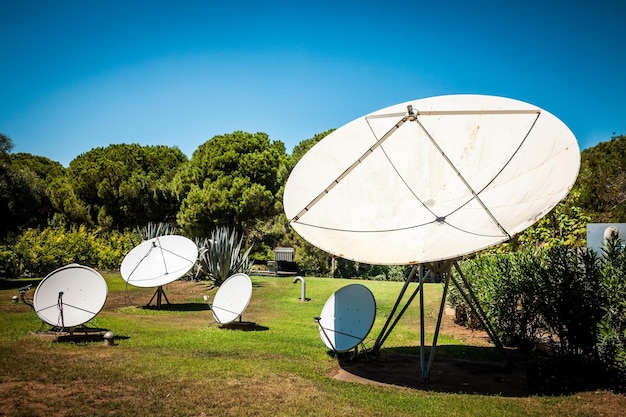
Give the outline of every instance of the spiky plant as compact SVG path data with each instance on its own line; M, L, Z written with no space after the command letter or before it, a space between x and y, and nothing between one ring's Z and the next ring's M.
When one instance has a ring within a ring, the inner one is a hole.
M236 230L225 226L221 226L213 230L211 237L196 241L199 249L198 267L196 271L196 278L205 277L212 281L216 287L220 285L230 276L238 272L248 273L252 262L249 256L252 246L244 250L242 249L243 235L239 236Z
M165 235L177 234L178 232L176 228L167 223L162 222L156 223L149 222L146 226L142 227L137 226L136 231L142 241L148 240L157 237Z

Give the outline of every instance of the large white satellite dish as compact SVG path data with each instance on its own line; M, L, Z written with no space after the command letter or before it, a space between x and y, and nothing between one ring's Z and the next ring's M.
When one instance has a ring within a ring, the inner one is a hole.
M198 248L192 240L180 235L166 235L150 239L141 243L130 251L123 260L120 268L120 272L123 279L130 284L139 287L158 287L169 283L181 277L191 269L195 263L198 255Z
M374 323L376 312L376 303L372 292L362 284L350 284L339 289L327 300L317 321L319 325L320 337L327 347L337 352L346 352L359 345L369 333Z
M211 305L211 309L216 322L223 324L227 324L239 319L248 305L251 298L252 290L252 282L248 275L240 272L229 277L222 283L217 292Z
M35 291L33 299L33 306L40 319L49 325L61 328L71 328L86 323L98 314L104 305L108 292L106 281L98 272L89 267L77 264L70 264L54 271L49 274L40 282Z
M535 223L565 197L576 180L580 163L580 152L575 137L565 124L548 112L530 104L508 98L478 95L451 95L422 99L395 105L356 119L328 135L305 154L292 171L284 190L284 209L292 227L309 242L334 255L371 264L406 264L430 262L456 258L505 241Z

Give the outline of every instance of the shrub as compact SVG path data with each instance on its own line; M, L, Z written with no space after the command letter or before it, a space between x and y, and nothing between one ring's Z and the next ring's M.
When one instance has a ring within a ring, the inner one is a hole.
M199 256L198 267L196 273L196 278L205 277L213 281L214 285L219 286L230 276L236 273L241 272L247 273L252 265L252 261L249 256L252 246L242 252L243 236L239 237L237 231L224 226L214 229L209 239L203 239L196 241L199 248Z
M14 254L20 262L20 274L46 275L56 269L71 263L77 263L99 269L118 269L124 256L132 247L133 234L129 232L123 233L113 231L107 232L95 230L89 230L84 226L65 228L65 227L37 229L28 229L18 237L12 248Z
M626 251L619 240L613 238L606 246L602 259L601 271L603 288L606 295L606 302L603 309L603 315L598 326L598 339L597 348L600 359L616 378L615 384L619 385L622 389L626 389Z

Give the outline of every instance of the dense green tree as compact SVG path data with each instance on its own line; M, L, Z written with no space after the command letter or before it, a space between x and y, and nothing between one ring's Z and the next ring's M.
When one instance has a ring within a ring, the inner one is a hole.
M48 183L53 180L64 175L65 169L60 163L42 156L33 155L29 153L15 153L10 155L11 162L14 167L27 168L29 169L41 179Z
M626 136L620 135L607 142L602 142L593 147L583 150L581 158L581 168L575 187L580 193L579 205L590 217L593 222L626 222Z
M9 156L10 153L14 146L14 145L10 137L2 133L0 133L0 159L4 160L8 160Z
M123 229L150 222L172 221L178 209L178 200L168 186L180 166L188 159L178 148L163 146L141 146L137 144L118 144L102 148L95 148L75 158L70 164L62 181L58 181L54 184L53 201L55 208L73 222L98 225L107 228Z
M201 145L194 153L188 163L183 166L173 182L173 187L182 201L177 218L180 225L191 236L208 236L217 224L243 229L248 229L259 220L268 219L282 211L279 193L284 182L286 157L284 145L281 141L271 142L267 134L263 133L254 134L237 131L230 134L216 136Z
M19 159L14 163L13 156L9 153L13 147L11 139L4 134L0 134L0 217L2 221L0 227L0 239L4 239L11 233L16 233L29 227L35 227L45 225L52 216L53 210L47 190L48 179L40 177L25 161L30 160L26 153L23 159ZM42 158L48 160L52 165L52 161Z

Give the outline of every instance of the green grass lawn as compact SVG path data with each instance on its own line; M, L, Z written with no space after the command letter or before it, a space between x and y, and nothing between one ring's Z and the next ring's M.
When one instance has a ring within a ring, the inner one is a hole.
M202 296L207 294L212 300L215 290L202 283L177 281L164 288L171 306L160 310L143 308L155 290L128 287L118 274L106 274L109 292L105 307L89 325L110 329L117 335L116 345L111 347L101 342L55 342L31 334L42 325L33 310L22 303L13 304L11 298L24 283L20 280L0 282L0 416L407 416L537 416L556 415L579 416L610 415L613 408L625 406L624 398L610 393L580 393L572 396L550 397L479 395L440 392L390 385L384 386L342 381L333 377L339 369L338 361L330 355L321 340L313 317L319 314L327 298L339 288L355 281L323 278L306 278L308 302L300 302L300 283L293 284L291 278L253 277L253 298L242 319L257 323L257 331L226 330L216 324ZM414 303L384 345L384 351L417 355L419 343L418 302ZM371 347L393 305L402 284L395 282L358 281L371 289L377 301L377 319L365 345ZM492 347L476 349L465 340L447 332L444 327L440 336L441 355L484 360L498 360L498 355ZM429 323L426 329L427 340L431 339L442 288L439 284L427 284L425 306Z

